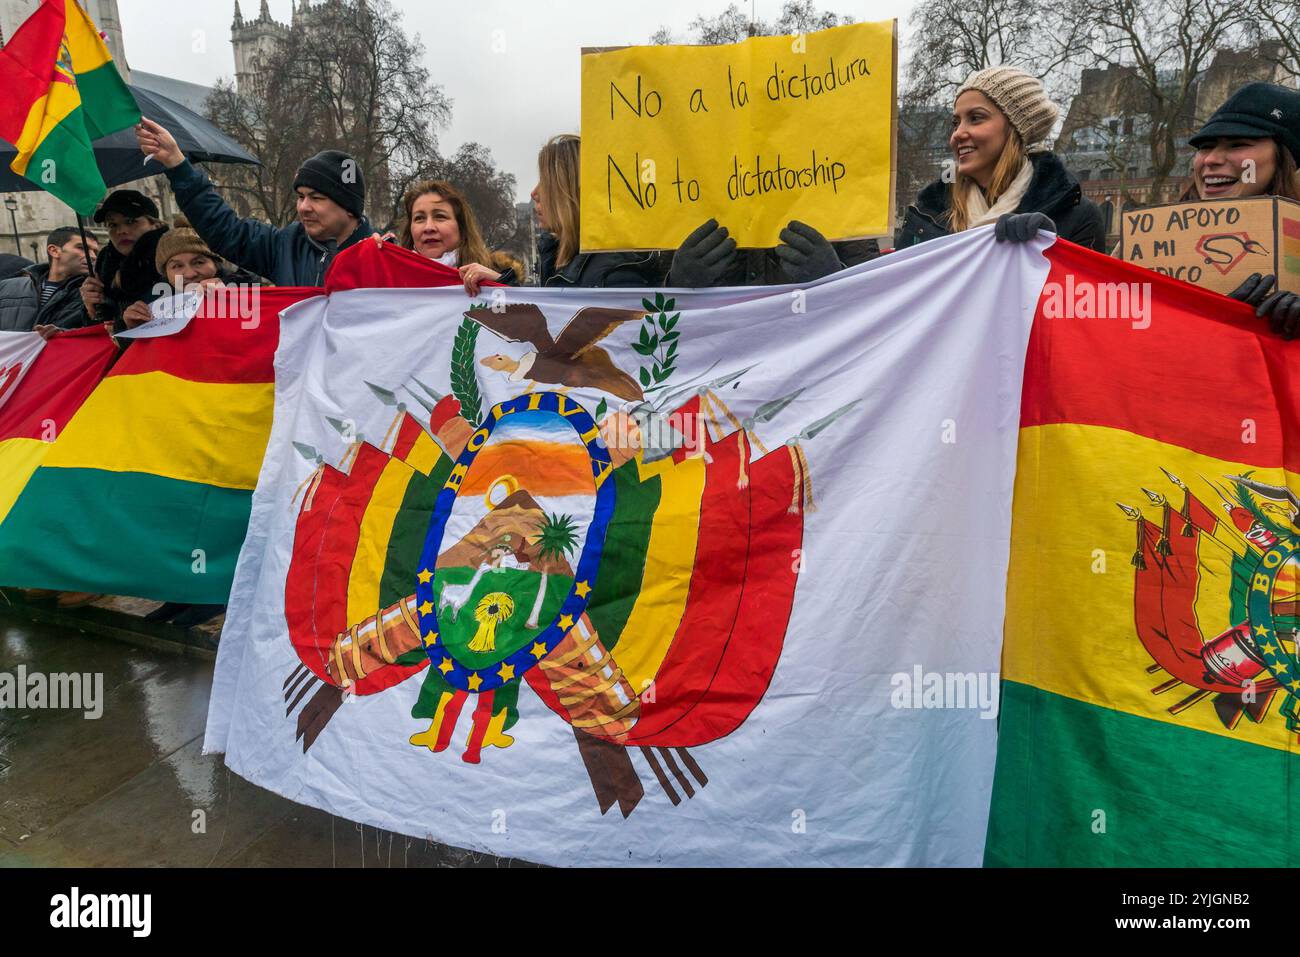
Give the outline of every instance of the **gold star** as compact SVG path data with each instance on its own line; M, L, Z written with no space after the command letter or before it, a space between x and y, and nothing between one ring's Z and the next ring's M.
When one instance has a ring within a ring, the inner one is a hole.
M566 632L573 627L574 623L572 616L566 614L561 616L558 623L562 630Z
M417 576L418 581L423 584L426 584L430 582L433 576L431 572L427 569L421 569Z
M1263 625L1258 625L1253 629L1258 637L1267 637L1268 631Z
M482 678L476 673L470 675L468 681L468 688L472 691L477 691L482 683Z
M421 615L428 615L432 613L434 607L432 603L427 600L420 604L418 609Z
M590 585L585 581L579 581L576 585L575 590L578 597L582 598L586 598L589 594L591 590Z
M1279 673L1284 673L1288 671L1288 665L1282 662L1279 662L1274 665L1274 670Z
M438 635L436 632L432 632L425 635L423 640L426 647L436 644L438 639Z
M1262 646L1262 650L1265 655L1272 657L1276 652L1276 646L1270 642Z
M534 642L530 650L533 655L538 659L545 657L548 652L546 646L542 643L538 642Z
M438 667L438 670L445 675L446 674L453 670L453 665L451 659L446 656Z
M503 682L512 680L515 676L513 666L503 663L500 669L498 670L498 674L501 678Z

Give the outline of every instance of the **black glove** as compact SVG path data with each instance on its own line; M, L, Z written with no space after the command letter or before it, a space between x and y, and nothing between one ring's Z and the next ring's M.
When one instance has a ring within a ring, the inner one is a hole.
M791 282L798 283L810 282L839 271L844 268L831 244L817 230L798 221L792 221L779 234L782 244L776 247L775 251L784 272Z
M1294 339L1300 332L1300 296L1291 292L1277 291L1256 308L1256 315L1267 319L1272 330L1286 340Z
M1268 296L1275 282L1276 277L1272 274L1264 275L1257 273L1253 273L1235 290L1227 294L1229 298L1240 301L1254 307L1258 307Z
M710 219L691 233L675 253L666 284L671 287L701 288L719 285L734 262L737 246L725 227L721 227L715 219Z
M1026 242L1033 238L1041 228L1056 233L1056 225L1048 216L1040 212L1018 214L1004 214L995 223L995 239L999 242Z

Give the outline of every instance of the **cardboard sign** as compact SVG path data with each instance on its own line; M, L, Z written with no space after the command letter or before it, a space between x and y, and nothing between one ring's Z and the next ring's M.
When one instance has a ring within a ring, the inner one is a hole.
M583 53L582 66L581 248L586 251L676 248L700 223L715 217L744 248L776 246L780 230L793 218L806 222L831 240L890 235L892 221L896 70L895 21L838 27L800 36L757 37L735 44L712 46L651 46Z
M1300 291L1300 203L1269 196L1240 199L1170 204L1123 212L1121 216L1121 259L1224 294L1234 290L1253 273L1276 274L1280 290Z

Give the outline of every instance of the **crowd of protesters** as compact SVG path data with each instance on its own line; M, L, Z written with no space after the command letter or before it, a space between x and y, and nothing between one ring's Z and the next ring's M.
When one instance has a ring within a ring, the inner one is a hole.
M406 190L395 232L379 232L365 215L365 179L355 159L338 150L324 150L303 163L293 180L298 219L284 228L238 216L162 125L145 118L136 130L142 152L160 163L186 220L171 228L160 221L157 206L140 192L123 188L110 194L93 218L108 231L105 249L73 228L58 228L47 237L47 261L0 281L0 330L36 329L47 335L101 321L120 331L151 320L150 303L164 289L237 281L319 287L335 255L361 241L392 242L459 271L467 292L475 296L484 282L553 287L704 287L806 283L881 255L877 241L830 242L809 224L791 220L773 249L740 249L724 225L712 219L692 231L676 251L582 253L580 239L579 136L556 135L541 148L533 200L539 229L536 276L528 277L520 257L487 247L470 203L454 183L427 179ZM1012 67L992 67L972 74L958 90L952 105L951 158L945 176L923 188L906 209L893 243L895 250L991 223L999 242L1025 242L1042 230L1102 252L1107 229L1098 207L1082 195L1078 180L1046 143L1060 113L1037 78ZM1188 142L1194 148L1185 201L1272 195L1300 201L1300 91L1253 82L1234 92ZM1300 295L1274 289L1277 277L1255 274L1231 295L1251 305L1286 339L1300 333Z
M297 220L284 228L238 216L163 127L145 118L136 130L141 151L161 164L184 217L170 226L161 221L156 203L138 191L120 188L106 198L93 218L110 240L102 250L93 236L71 227L56 228L46 239L46 264L0 262L0 331L35 330L47 338L63 331L105 322L115 334L152 320L151 302L172 291L235 283L319 287L335 255L363 241L392 242L457 271L469 296L477 295L484 282L564 288L655 287L691 288L809 283L882 254L876 240L831 242L809 224L791 220L773 249L740 249L725 225L711 219L692 231L675 251L582 253L580 237L580 137L556 135L540 149L533 199L539 229L536 275L529 278L520 257L487 246L467 197L451 182L424 179L405 191L396 231L377 231L365 215L365 179L353 157L328 149L305 161L294 177ZM952 104L951 160L944 176L923 188L905 211L893 243L895 250L989 224L998 242L1026 242L1043 230L1104 253L1106 227L1099 208L1083 196L1078 180L1045 142L1060 115L1038 79L1015 68L995 67L976 72L959 88ZM1253 82L1234 92L1193 137L1186 201L1273 195L1300 202L1300 91ZM1300 294L1275 289L1276 276L1253 274L1230 296L1248 304L1287 340L1300 334ZM219 613L220 607L166 604L149 617L189 625ZM58 596L60 605L76 606L99 596L67 593Z

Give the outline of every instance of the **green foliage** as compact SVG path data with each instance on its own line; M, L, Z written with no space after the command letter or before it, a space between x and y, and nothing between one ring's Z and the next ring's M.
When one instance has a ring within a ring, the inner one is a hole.
M571 516L550 514L533 542L540 546L539 556L543 558L550 556L557 559L573 552L577 545L577 527Z
M474 425L482 420L482 402L474 366L475 348L480 325L468 317L462 321L453 342L450 376L453 394L461 406L461 416Z
M675 329L681 316L680 312L674 312L676 299L668 298L657 292L653 301L644 298L642 304L647 313L640 328L638 341L632 344L632 348L639 354L648 358L650 362L639 369L639 378L643 387L662 384L668 380L676 369L677 352L680 333Z

